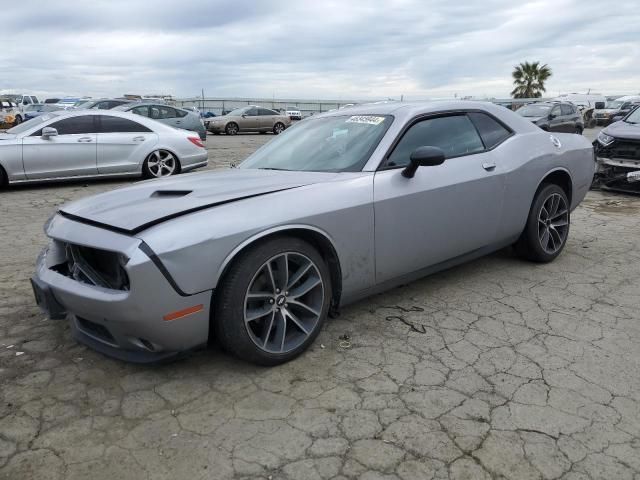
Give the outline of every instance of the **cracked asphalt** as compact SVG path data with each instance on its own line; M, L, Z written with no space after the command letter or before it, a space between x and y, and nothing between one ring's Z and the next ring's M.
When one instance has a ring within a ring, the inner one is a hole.
M107 190L131 181L98 182L13 188L0 192L0 479L219 479L242 478L289 479L491 479L640 479L640 198L593 192L574 213L567 248L553 264L526 264L506 250L346 307L339 318L330 320L310 350L292 363L268 369L242 363L213 348L168 365L142 366L114 361L74 343L65 322L46 320L36 307L28 281L38 252L46 244L41 226L58 205L82 196ZM209 137L211 169L242 159L272 135L242 135L235 137Z

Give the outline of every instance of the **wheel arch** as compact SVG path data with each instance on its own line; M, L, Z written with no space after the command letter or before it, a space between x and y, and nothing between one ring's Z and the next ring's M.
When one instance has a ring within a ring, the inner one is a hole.
M534 195L538 193L544 184L548 184L551 183L560 186L565 192L568 198L570 206L572 204L573 188L573 180L568 170L564 168L557 168L547 173L540 181Z
M341 266L337 250L333 241L327 233L317 227L301 224L285 225L266 230L254 235L237 246L225 259L220 266L216 283L217 286L223 281L231 266L241 253L258 244L274 237L281 236L289 236L299 238L307 242L316 248L327 264L330 272L332 285L332 299L330 313L335 313L339 307L342 291L342 273Z

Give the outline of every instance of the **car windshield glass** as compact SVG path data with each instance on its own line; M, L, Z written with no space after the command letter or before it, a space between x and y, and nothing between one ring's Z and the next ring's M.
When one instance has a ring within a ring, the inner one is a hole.
M612 101L610 101L606 102L605 108L608 109L616 109L620 107L623 103L622 101L614 100Z
M38 116L30 120L24 122L8 130L7 129L7 133L15 134L19 134L24 132L60 114L56 112L53 112L48 114Z
M302 122L271 141L248 158L241 164L239 168L303 171L324 171L329 172L360 171L392 122L393 117L386 115L368 115L352 116L346 115L313 119Z
M249 108L250 107L242 107L244 108L240 108L233 110L226 115L233 116L240 116L246 112Z
M626 123L639 124L640 122L640 108L636 107L628 117L624 120Z
M82 102L78 102L75 104L75 108L80 109L84 109L88 108L95 102L91 101L84 101Z
M527 105L517 110L517 113L525 117L540 117L548 115L551 109L551 105Z

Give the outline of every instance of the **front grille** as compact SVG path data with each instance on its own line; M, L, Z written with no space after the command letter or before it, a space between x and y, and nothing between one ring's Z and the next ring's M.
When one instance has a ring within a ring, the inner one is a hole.
M91 285L118 290L129 290L129 279L124 267L126 260L123 255L109 251L67 243L63 245L65 253L66 261L53 267L54 270L77 281Z
M114 338L107 328L102 325L95 323L81 317L76 317L78 322L79 327L86 333L112 344L116 343Z
M640 160L640 140L616 139L610 144L606 146L601 145L600 143L596 141L596 153L599 157L634 160Z

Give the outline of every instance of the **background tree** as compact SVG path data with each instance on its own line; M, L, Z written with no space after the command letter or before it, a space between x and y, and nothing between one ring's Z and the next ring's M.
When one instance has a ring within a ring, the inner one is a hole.
M515 87L511 93L512 97L517 98L537 98L542 96L542 92L546 92L545 82L552 74L551 68L546 65L540 65L540 62L524 62L514 67L513 76Z

